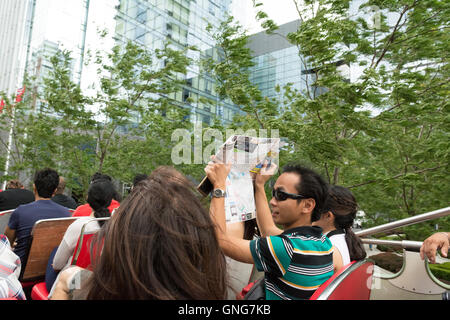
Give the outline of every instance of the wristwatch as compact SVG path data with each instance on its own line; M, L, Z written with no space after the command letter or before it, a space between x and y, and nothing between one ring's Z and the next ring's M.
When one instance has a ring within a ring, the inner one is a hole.
M226 196L226 192L224 190L220 189L214 189L212 193L212 196L218 198L224 197Z

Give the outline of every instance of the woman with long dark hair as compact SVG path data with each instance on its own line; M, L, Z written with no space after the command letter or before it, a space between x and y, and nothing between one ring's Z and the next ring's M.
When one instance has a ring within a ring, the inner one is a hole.
M339 252L342 259L342 265L344 266L353 261L363 260L366 256L366 253L362 243L358 236L355 235L352 229L352 226L358 210L358 206L355 198L350 190L341 186L332 185L330 187L327 207L328 211L322 213L319 220L312 224L322 227L324 233L331 241L334 246Z
M207 211L203 208L190 182L175 169L164 167L154 171L149 178L140 182L122 204L113 218L103 231L99 238L105 237L101 257L94 263L95 269L88 285L88 299L224 299L226 295L226 271L225 258L219 246L214 230L214 226Z
M226 261L216 237L214 225L208 213L201 204L193 185L180 173L171 167L162 167L154 171L149 177L136 185L104 228L99 232L94 250L101 247L101 255L93 260L94 269L92 274L86 282L85 291L88 299L99 300L128 299L132 300L213 299L225 299L227 294Z

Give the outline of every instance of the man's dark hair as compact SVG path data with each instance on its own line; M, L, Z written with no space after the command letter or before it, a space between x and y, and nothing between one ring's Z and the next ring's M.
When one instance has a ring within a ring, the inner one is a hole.
M318 173L313 170L303 166L299 164L287 164L283 169L283 173L295 173L299 175L300 179L300 183L296 187L298 194L302 195L307 198L313 198L315 201L315 206L311 216L311 222L319 220L322 212L326 211L327 201L329 194L329 187L327 182ZM297 200L301 202L301 199Z
M110 181L112 181L112 178L109 176L108 175L97 172L91 177L91 179L90 183L94 182L94 181L102 179Z
M59 182L59 175L55 170L48 168L41 170L36 172L34 179L34 184L36 188L38 195L43 198L51 198L53 194L58 186Z
M148 175L146 174L138 174L134 177L133 182L133 187L135 187L139 182L144 180L148 178Z
M90 185L96 181L101 180L106 180L110 182L113 182L112 178L108 175L97 172L91 177ZM115 200L119 202L123 201L122 200L122 198L120 194L116 191L115 192L113 198Z

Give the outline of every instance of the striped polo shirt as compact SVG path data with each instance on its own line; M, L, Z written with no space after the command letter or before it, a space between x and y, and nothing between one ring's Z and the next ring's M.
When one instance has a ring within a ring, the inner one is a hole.
M250 241L250 248L257 270L265 272L266 300L272 300L309 299L318 287L332 276L334 272L333 259L333 247L330 240L322 234L322 229L317 226L304 226L287 230L277 236L271 236Z

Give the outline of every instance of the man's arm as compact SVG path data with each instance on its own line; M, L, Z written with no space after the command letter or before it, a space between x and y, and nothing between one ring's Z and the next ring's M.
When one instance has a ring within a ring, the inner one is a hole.
M235 260L246 263L253 263L253 258L250 249L250 241L239 238L231 234L227 234L226 229L225 206L225 198L223 197L218 198L214 197L211 200L210 211L211 217L215 225L216 234L220 245L225 254L226 255ZM215 163L210 162L205 169L206 174L213 185L215 189L226 189L226 178L230 170L230 165Z
M16 231L19 227L19 220L20 213L18 208L11 213L11 214L7 225L5 229L4 234L7 236L10 243L11 248L15 247L15 242L17 235Z
M244 237L245 229L245 222L235 222L231 223L227 223L226 226L227 227L226 232L231 236L242 238Z
M255 202L256 210L256 218L259 229L261 233L261 236L265 237L269 236L280 235L283 231L277 227L273 220L271 211L268 202L264 187L266 183L276 171L277 167L273 162L269 168L267 168L267 163L264 163L259 174L254 175Z
M14 242L16 238L16 230L12 229L11 229L7 226L4 233L8 239L12 249L14 246Z

